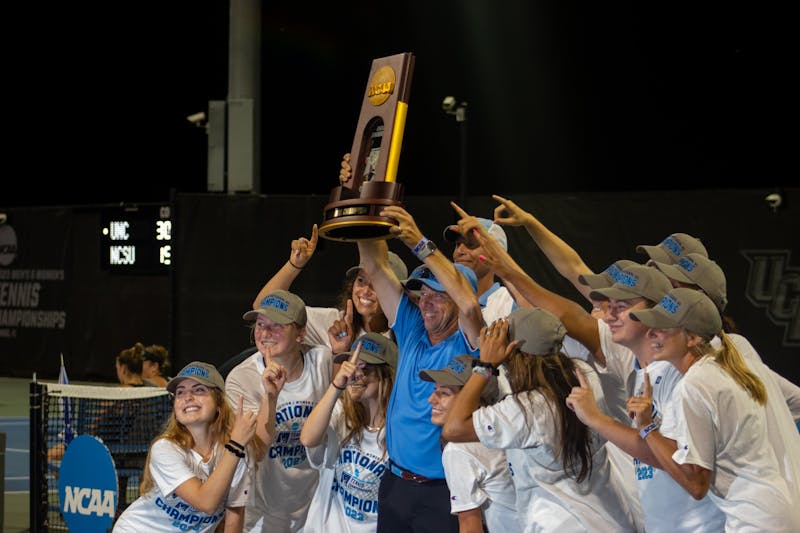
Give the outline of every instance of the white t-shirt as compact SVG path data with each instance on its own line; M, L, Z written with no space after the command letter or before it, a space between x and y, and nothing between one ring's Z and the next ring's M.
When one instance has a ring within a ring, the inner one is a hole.
M745 337L735 334L728 335L744 359L749 369L759 377L764 384L767 392L766 413L766 423L768 440L774 449L779 465L779 471L787 483L788 488L794 491L793 499L800 505L800 434L795 423L794 417L787 403L792 398L785 398L783 394L784 390L780 383L782 379L764 364L757 352ZM712 340L713 347L718 347L721 342L718 337Z
M726 514L726 531L743 531L800 532L800 502L794 501L784 479L780 474L777 458L767 436L765 410L711 358L703 358L689 368L677 388L675 427L677 446L673 458L677 463L698 465L713 472L708 496Z
M251 482L250 470L245 459L238 462L230 488L226 496L213 514L207 514L194 508L175 494L175 489L188 480L195 477L205 482L213 471L224 453L228 453L221 444L216 446L208 462L203 462L202 457L193 450L185 450L173 442L166 439L158 439L151 447L149 468L154 482L153 488L146 494L136 499L121 515L116 522L113 529L113 533L139 533L143 532L162 533L175 533L185 531L209 532L215 529L224 516L226 508L244 507L248 501Z
M714 533L724 530L725 516L707 496L697 501L665 471L651 466L634 458L635 476L646 532L651 533L666 533L670 532L699 533L703 532ZM667 361L652 361L645 370L637 368L634 395L642 395L645 371L649 375L652 388L653 402L653 420L661 424L659 431L666 437L675 440L675 422L673 404L676 394L675 390L682 377L679 371Z
M318 471L312 468L307 460L305 448L299 441L300 432L309 414L332 381L332 355L329 348L319 345L311 347L303 345L304 368L300 377L284 385L278 396L276 408L276 431L274 441L268 445L266 457L259 463L255 476L253 493L245 512L245 531L253 532L268 531L272 532L297 531L302 527L319 478ZM262 355L257 352L231 370L226 380L226 393L229 403L236 406L240 396L244 396L244 409L252 411L258 410L264 391L260 377L265 368Z
M498 319L507 317L513 311L515 302L511 294L506 287L501 286L489 294L486 300L486 305L482 307L482 313L485 323L488 325Z
M335 532L358 533L374 533L377 527L378 493L380 481L388 467L388 456L381 447L379 442L385 430L374 432L364 431L359 445L352 439L340 451L340 444L348 432L345 425L344 411L339 400L334 408L324 442L315 447L307 448L307 456L312 466L320 471L320 481L311 503L303 533L326 533Z
M634 518L619 474L610 466L603 438L591 431L592 475L579 484L565 473L561 461L557 459L561 449L558 443L558 424L553 414L557 412L547 398L537 391L529 391L510 396L491 406L478 408L473 415L473 425L480 442L490 448L505 449L515 485L518 515L526 531L635 531ZM576 365L584 372L601 409L605 408L602 389L596 373L582 361L576 361Z
M505 452L499 449L490 449L478 442L468 443L447 443L443 450L442 458L446 479L450 492L451 510L453 514L477 508L481 508L485 522L489 532L514 533L523 531L518 518L514 485Z

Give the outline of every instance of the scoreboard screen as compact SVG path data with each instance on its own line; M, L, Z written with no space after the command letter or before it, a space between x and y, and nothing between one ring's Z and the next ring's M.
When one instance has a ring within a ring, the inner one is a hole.
M101 213L101 269L115 273L142 274L168 274L172 264L172 208L168 205L131 205L104 209Z

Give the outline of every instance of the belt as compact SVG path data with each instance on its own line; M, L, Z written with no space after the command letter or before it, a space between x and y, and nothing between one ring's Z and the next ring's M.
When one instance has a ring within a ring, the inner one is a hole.
M416 474L410 471L404 469L398 466L397 464L390 460L389 463L390 471L395 475L399 477L404 480L411 481L418 483L425 483L438 480L428 478L421 475Z

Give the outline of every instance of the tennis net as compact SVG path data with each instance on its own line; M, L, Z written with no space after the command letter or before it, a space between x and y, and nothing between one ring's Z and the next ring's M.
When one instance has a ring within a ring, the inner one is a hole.
M171 413L172 397L164 388L150 387L118 387L32 382L30 386L30 416L31 446L30 469L30 517L31 531L66 531L67 527L61 514L58 486L58 474L62 457L71 440L79 435L90 435L100 439L108 449L114 462L118 483L117 517L138 495L138 487L147 453L151 442L162 430Z

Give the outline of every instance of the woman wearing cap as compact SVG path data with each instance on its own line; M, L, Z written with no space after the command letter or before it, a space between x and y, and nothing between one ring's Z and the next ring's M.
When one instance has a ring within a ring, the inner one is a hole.
M456 443L443 440L442 461L450 494L451 512L458 517L460 533L482 532L485 526L489 533L497 532L512 533L522 531L518 518L514 485L506 454L503 450L488 448L479 442ZM445 368L420 370L419 375L422 380L435 382L435 388L428 400L432 407L431 422L438 426L443 426L453 403L472 373L474 356L464 354L452 360ZM490 374L489 382L482 392L480 398L480 406L491 405L496 401L499 393L497 379Z
M324 396L311 412L300 437L312 466L320 470L320 482L311 504L303 532L374 532L377 526L378 490L380 479L388 467L384 425L397 362L397 346L393 341L377 333L368 333L358 339L352 352L342 352L335 359L341 365Z
M166 374L170 366L169 357L169 352L164 346L153 344L144 348L142 367L142 378L160 387L166 387L169 380Z
M347 351L355 339L368 332L376 332L392 338L387 319L379 303L369 277L359 264L347 270L343 287L338 299L337 307L307 307L308 320L306 325L305 342L309 344L320 344L328 346L334 354ZM263 286L253 302L253 309L258 308L263 297L277 289L289 290L293 282L309 262L315 251L318 240L318 229L315 223L310 238L302 237L292 241L290 257L277 273ZM406 280L408 272L406 266L396 254L390 252L390 265L398 279Z
M305 305L301 298L285 290L276 290L263 298L259 308L244 313L243 319L253 321L253 334L258 350L231 370L226 379L226 394L230 404L235 405L243 396L245 411L258 411L257 438L268 446L266 457L259 464L255 475L254 492L246 508L245 519L245 531L295 532L303 527L311 499L319 479L319 473L308 462L305 449L300 442L300 433L311 411L330 386L332 374L332 354L325 345L310 346L303 343L307 318Z
M640 435L652 451L658 464L681 486L695 498L700 499L707 494L725 515L726 531L800 531L800 503L795 492L781 476L779 462L767 438L765 406L767 398L764 383L751 371L731 340L722 330L722 322L715 304L701 291L685 288L674 288L654 309L634 311L631 316L649 327L654 359L670 361L684 376L670 404L663 408L660 425L652 420L649 396L652 389L647 379L644 396L629 400L629 408L640 429ZM717 335L722 345L717 351L710 343ZM675 440L664 435L677 435Z
M252 449L249 445L256 429L256 413L244 412L241 400L235 413L225 400L223 379L212 365L196 361L186 366L166 387L174 395L173 412L163 433L155 439L149 451L145 465L140 490L142 495L121 514L114 527L114 533L169 532L189 530L203 532L214 531L224 518L224 532L241 532L245 505L250 484L247 461Z
M621 481L610 465L603 439L588 429L566 405L565 399L572 387L578 384L576 369L580 369L594 385L598 401L604 403L598 378L588 365L581 361L569 358L560 351L565 329L555 316L540 308L523 308L512 312L508 319L497 321L483 330L481 335L480 360L473 369L473 374L455 400L442 434L450 442L480 442L491 448L504 449L513 471L520 523L525 531L634 531L634 519ZM513 393L492 406L478 407L479 396L498 366L505 363Z

